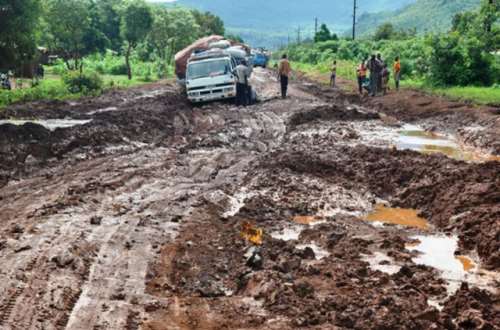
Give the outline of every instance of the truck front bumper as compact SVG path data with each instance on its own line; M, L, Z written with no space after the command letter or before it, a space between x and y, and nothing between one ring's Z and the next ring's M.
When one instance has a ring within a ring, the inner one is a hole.
M216 100L228 99L236 97L236 85L226 85L219 87L218 86L203 88L205 89L188 90L187 94L189 101L194 103L211 101Z

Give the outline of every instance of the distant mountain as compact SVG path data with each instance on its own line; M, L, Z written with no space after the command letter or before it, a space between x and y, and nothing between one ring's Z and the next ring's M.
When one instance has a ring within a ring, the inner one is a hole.
M414 3L406 6L397 10L389 11L383 11L376 13L366 13L360 16L357 26L357 29L360 34L368 35L373 33L378 26L386 22L392 23L396 28L405 29L416 28L418 33L447 31L451 26L452 19L455 14L464 11L470 10L479 7L481 0L418 0Z
M177 5L190 7L205 11L209 11L219 16L223 19L228 30L241 35L249 42L267 46L275 46L280 42L286 42L289 35L295 40L300 25L302 37L311 37L314 30L314 20L317 16L319 23L325 23L338 34L348 29L352 22L353 0L347 0L226 0L179 0L177 1L164 1L170 5ZM358 0L358 13L369 12L375 12L400 9L404 6L415 2L415 0ZM154 2L161 2L161 0L154 0Z

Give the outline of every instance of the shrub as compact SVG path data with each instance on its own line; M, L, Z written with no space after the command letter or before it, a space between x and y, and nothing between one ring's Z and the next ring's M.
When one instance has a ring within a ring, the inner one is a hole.
M89 95L101 91L103 86L103 82L101 78L97 73L89 72L84 72L82 73L73 71L67 73L63 76L63 80L69 92L75 94L80 93L84 95Z

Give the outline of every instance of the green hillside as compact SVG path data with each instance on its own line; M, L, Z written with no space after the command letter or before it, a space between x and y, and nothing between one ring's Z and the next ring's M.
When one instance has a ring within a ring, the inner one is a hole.
M366 13L361 16L358 21L358 32L362 35L372 34L379 25L388 22L392 23L396 28L403 29L416 28L418 33L445 31L450 28L452 19L455 14L461 12L479 7L481 0L417 0L416 2L398 10L392 11L385 11L377 13Z
M314 29L314 20L317 16L320 23L326 23L331 30L340 34L351 26L352 22L353 0L342 1L322 0L307 1L301 0L261 0L243 1L221 0L179 0L164 2L168 6L184 6L214 13L223 19L228 32L239 34L250 44L271 47L276 47L287 42L288 38L296 40L298 27L300 26L302 39L313 36ZM377 12L383 10L396 10L416 1L414 0L358 0L358 12ZM158 4L162 0L153 0Z

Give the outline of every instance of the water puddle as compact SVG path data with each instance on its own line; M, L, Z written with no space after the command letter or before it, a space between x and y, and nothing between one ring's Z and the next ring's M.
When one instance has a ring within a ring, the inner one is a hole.
M396 148L402 150L406 149L413 150L426 154L431 154L440 153L454 159L471 162L494 161L499 161L500 157L486 154L479 152L476 150L470 150L462 146L455 140L448 136L427 131L418 126L412 125L404 125L401 131L399 131L399 135L395 142Z
M379 222L389 224L401 225L403 226L412 227L420 229L425 230L429 229L429 225L426 219L418 216L418 211L413 209L393 208L387 207L381 204L377 204L372 212L365 216L364 219L365 220L373 222Z
M447 288L448 294L453 294L458 290L462 282L466 282L474 286L489 290L494 290L492 285L494 281L499 279L499 274L480 269L480 267L467 256L454 256L458 246L458 236L433 235L434 236L416 236L411 238L418 240L418 244L414 246L406 246L407 250L420 252L418 256L412 259L416 264L420 264L432 267L440 271L442 276L448 283Z
M276 231L270 234L272 238L283 240L283 241L298 240L301 233L303 229L301 227L297 226L296 227L292 227L286 228L280 231Z
M462 264L464 271L470 271L475 268L475 264L471 259L466 256L456 256L456 259L460 261Z
M92 115L102 113L117 111L118 109L117 107L113 106L105 108L104 108L89 112L88 115Z
M314 251L315 257L316 260L320 260L329 256L330 254L329 252L319 246L314 242L313 242L309 244L301 244L296 246L296 248L300 250L304 250L308 247L312 249Z
M22 120L14 119L12 120L0 120L0 125L10 124L18 126L21 126L27 123L31 123L40 125L51 131L53 131L59 128L67 128L87 124L93 120L86 120L64 119L57 119L35 120Z
M362 260L369 263L371 270L377 270L390 275L395 274L401 269L401 266L395 264L394 260L390 257L383 253L377 251L370 255L362 255Z
M238 192L233 196L228 196L228 206L225 211L222 215L223 218L227 218L236 215L245 205L246 200L256 196L256 192L248 192L246 188L245 188Z
M326 220L322 219L320 218L322 217L314 216L294 216L292 219L293 222L297 224L314 226L319 224L326 223Z

